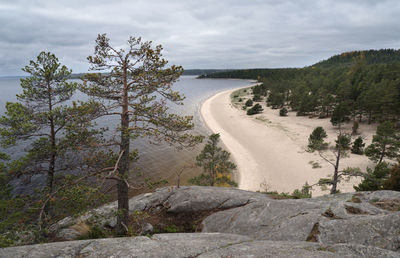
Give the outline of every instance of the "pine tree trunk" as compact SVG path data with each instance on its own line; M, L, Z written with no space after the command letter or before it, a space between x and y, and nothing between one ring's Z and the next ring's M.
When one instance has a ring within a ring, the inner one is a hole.
M338 175L339 164L340 158L340 149L339 147L338 154L336 161L334 173L333 178L333 182L332 187L330 193L331 194L335 194L337 191Z
M335 166L334 168L334 172L332 186L330 193L331 194L336 194L337 190L338 176L339 164L341 156L341 141L340 143L341 137L341 126L339 123L339 130L338 143L338 147Z
M386 145L384 145L382 149L382 150L379 160L377 164L380 164L383 160L384 157L386 153Z
M48 174L47 172L46 188L47 194L50 195L53 191L53 186L55 169L56 151L56 134L55 129L54 120L52 112L52 102L51 87L49 82L47 83L48 99L48 107L50 114L49 118L50 126L50 137L51 151L50 156ZM47 204L45 208L46 212L50 212L50 202L47 202Z
M118 168L119 177L118 184L118 209L119 213L117 219L117 232L120 234L126 234L127 232L128 221L129 213L129 203L128 186L125 182L128 178L129 166L130 136L128 131L129 125L128 102L128 89L126 77L126 67L124 70L124 83L122 103L121 126L121 134L120 153L123 152L120 161Z

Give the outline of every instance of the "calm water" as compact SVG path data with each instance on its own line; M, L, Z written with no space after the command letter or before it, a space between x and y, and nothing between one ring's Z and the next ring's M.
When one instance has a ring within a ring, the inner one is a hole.
M141 172L139 173L132 173L131 181L142 181L145 177L149 177L163 179L167 179L170 184L176 184L176 172L186 164L190 164L194 162L195 157L203 146L198 146L192 149L177 150L169 145L155 145L149 144L148 140L142 139L138 139L133 142L133 148L139 149L139 159L134 168L134 172ZM206 79L199 80L192 76L182 76L178 82L176 82L173 88L183 94L186 98L183 106L173 104L169 105L171 111L183 115L193 115L195 124L194 133L198 134L207 135L210 133L204 124L200 115L200 106L203 101L217 92L247 85L251 82L244 80ZM13 78L0 78L0 87L1 91L0 100L0 113L4 114L6 101L16 101L16 94L21 93L21 89L19 85L19 79ZM102 119L97 122L101 126L107 126L111 128L119 124L118 117L113 118ZM184 172L182 176L182 181L186 181L189 178L199 173L199 169L191 169ZM7 150L11 155L20 152L23 147L21 145ZM87 98L83 94L79 93L74 98L83 99ZM138 178L137 174L143 174L144 176Z

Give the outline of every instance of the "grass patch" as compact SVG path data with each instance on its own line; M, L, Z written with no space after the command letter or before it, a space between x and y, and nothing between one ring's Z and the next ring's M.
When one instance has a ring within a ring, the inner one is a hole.
M255 118L256 120L266 123L270 124L272 122L270 120L263 116L259 116Z
M322 168L322 166L318 163L320 162L314 161L310 161L308 162L312 167L314 169Z

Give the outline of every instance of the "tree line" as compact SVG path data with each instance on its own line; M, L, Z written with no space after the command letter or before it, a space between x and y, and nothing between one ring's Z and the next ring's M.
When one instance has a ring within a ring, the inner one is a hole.
M280 115L285 116L288 110L295 111L298 116L306 116L324 118L330 117L332 125L337 127L338 133L336 143L331 149L335 162L324 156L324 151L329 146L321 140L327 135L322 128L317 128L310 136L309 148L319 151L321 157L333 166L334 172L331 178L322 179L317 184L331 186L331 193L337 193L337 184L345 177L358 176L363 178L362 183L354 188L358 190L374 190L387 189L398 190L400 185L398 165L394 165L382 160L385 158L394 161L399 157L400 139L399 131L400 125L400 50L385 49L381 50L356 51L340 54L311 66L303 68L236 70L210 74L206 77L213 78L232 78L255 79L263 83L252 88L253 100L265 97L267 105L274 109L280 108ZM363 139L359 136L352 144L351 136L341 132L341 124L348 121L353 121L353 135L356 135L359 123L379 123L378 129L373 138L373 143L364 149ZM376 163L375 167L362 172L358 168L340 169L340 160L345 157L348 150L355 154L365 154Z
M377 122L390 120L398 121L400 116L400 61L400 52L396 50L375 50L346 53L336 56L312 66L299 69L292 68L282 69L262 69L240 70L209 74L209 78L238 78L259 80L263 84L254 88L254 93L263 96L267 96L267 104L273 108L289 107L292 111L296 111L298 115L310 115L322 118L331 116L335 108L340 104L346 107L349 118L360 121Z

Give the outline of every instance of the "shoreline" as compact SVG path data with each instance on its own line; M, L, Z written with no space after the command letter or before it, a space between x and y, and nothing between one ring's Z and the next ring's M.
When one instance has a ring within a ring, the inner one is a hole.
M251 157L241 145L235 142L235 141L230 135L230 134L221 128L210 113L211 110L209 106L214 99L223 94L227 94L230 102L230 95L235 91L252 87L259 84L257 83L252 84L237 88L222 91L215 94L209 97L200 103L200 115L204 123L209 130L213 133L220 133L220 140L221 145L225 147L231 154L230 159L237 165L237 169L233 171L233 180L238 183L238 189L248 190L242 188L240 184L242 176L241 177L241 172L244 168L242 162L239 161L239 157L240 155L244 156L248 163L254 162ZM239 150L239 153L236 152Z
M201 104L200 113L205 125L214 133L219 133L223 144L231 154L231 158L237 164L237 169L233 174L238 183L239 189L254 191L266 191L291 192L295 189L300 189L307 181L310 185L315 183L321 178L326 177L333 172L331 165L324 161L316 152L310 153L306 151L308 136L316 126L323 126L328 135L327 143L333 144L336 136L335 128L330 125L329 119L321 119L295 116L295 112L289 112L289 117L280 117L278 109L274 110L266 107L264 101L260 103L265 110L259 115L247 116L245 112L233 106L230 95L237 90L254 86L254 84L242 87L223 91L215 94L207 99ZM372 162L365 156L350 154L350 158L342 159L340 168L353 167L360 167L363 171L368 166L372 167ZM360 124L360 132L367 146L371 141L373 132L375 133L376 125ZM352 186L360 181L358 178L339 184L339 189L343 192L355 191ZM313 188L313 197L328 193L327 191L323 191L318 187ZM345 131L351 130L351 125L347 124L343 126ZM313 168L312 162L316 163L321 167Z

